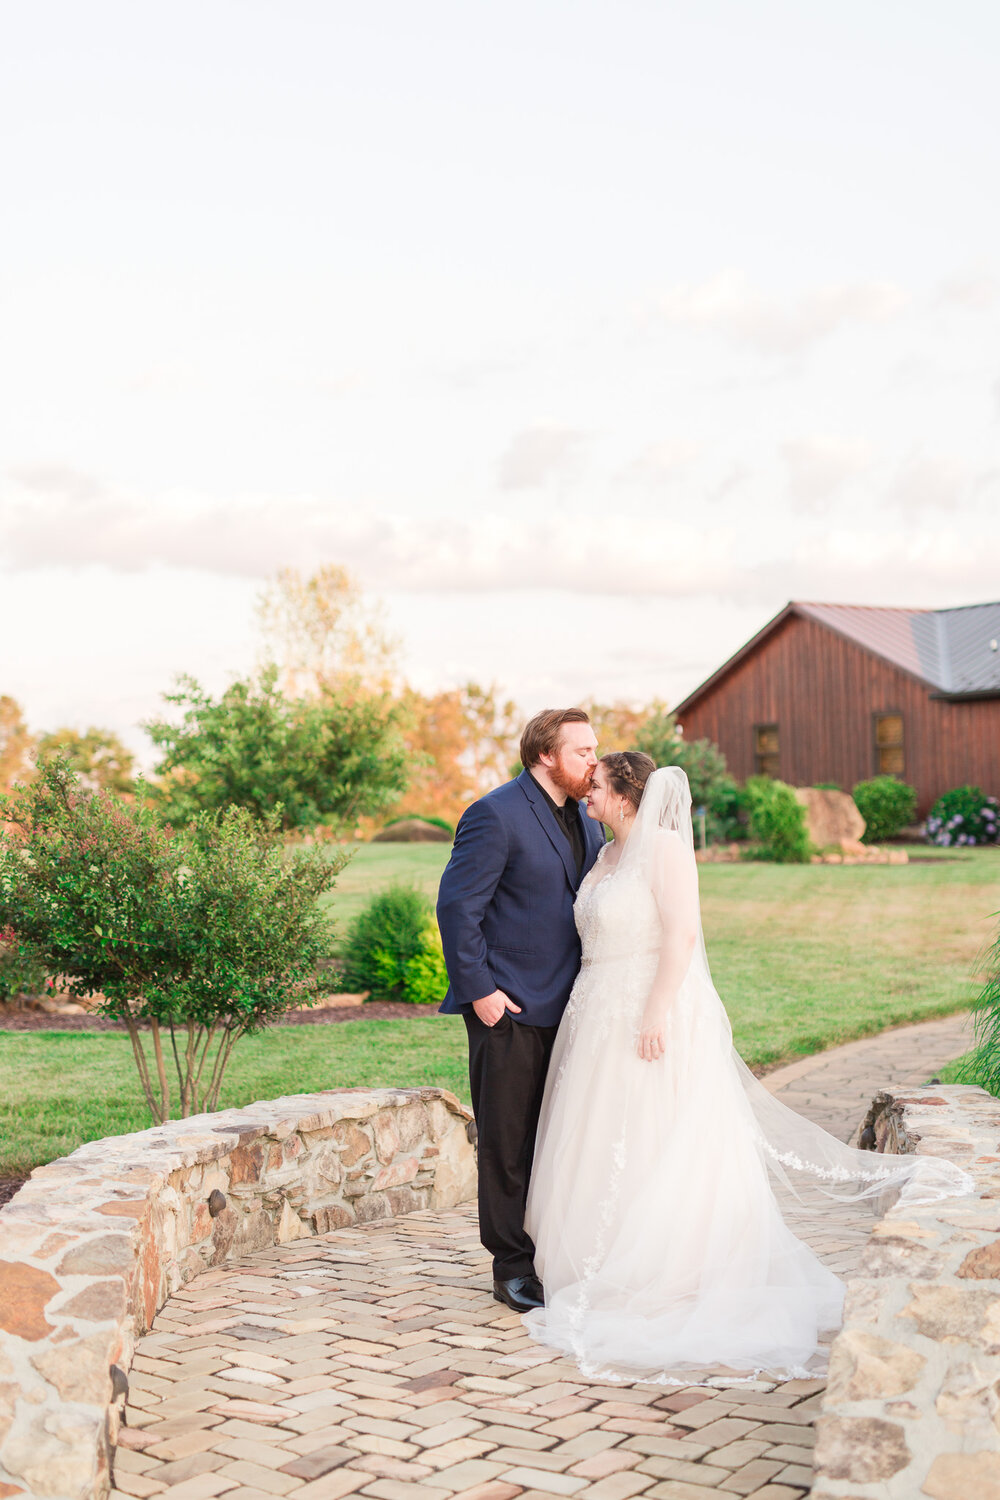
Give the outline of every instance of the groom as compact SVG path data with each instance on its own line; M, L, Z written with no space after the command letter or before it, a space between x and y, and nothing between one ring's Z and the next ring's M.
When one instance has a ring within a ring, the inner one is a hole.
M595 861L604 839L602 825L588 818L578 803L588 792L597 759L595 734L582 708L539 712L525 727L520 744L522 774L470 805L458 823L453 852L440 884L437 912L450 984L441 1011L462 1014L468 1031L470 1079L479 1146L479 1213L481 1241L493 1257L494 1297L520 1313L543 1304L543 1291L533 1269L534 1245L524 1226L525 1204L545 1077L555 1035L579 967L580 949L572 907L580 882Z

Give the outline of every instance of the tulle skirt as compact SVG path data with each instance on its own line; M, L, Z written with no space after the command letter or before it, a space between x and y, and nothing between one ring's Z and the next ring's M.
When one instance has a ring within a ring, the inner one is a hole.
M790 1229L781 1210L724 1011L713 992L700 998L689 983L670 1020L667 1055L654 1064L639 1059L636 1048L642 996L652 976L636 972L636 961L583 968L555 1044L543 1105L526 1215L547 1305L524 1320L535 1339L572 1355L586 1373L609 1378L688 1383L698 1373L787 1378L817 1375L825 1366L821 1337L840 1325L843 1284Z

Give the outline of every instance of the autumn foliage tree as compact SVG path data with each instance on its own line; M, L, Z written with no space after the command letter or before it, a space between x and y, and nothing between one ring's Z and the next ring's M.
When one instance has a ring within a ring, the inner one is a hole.
M387 692L394 685L397 674L398 644L389 633L380 606L366 602L357 581L345 568L329 563L306 577L295 568L283 568L261 593L257 605L261 667L276 666L280 688L293 697L310 696L335 688L342 693Z
M24 780L31 772L30 757L34 743L25 721L21 707L13 697L0 694L0 791L9 789L15 782Z
M503 698L495 685L486 687L470 682L457 688L426 696L408 688L403 695L404 733L408 754L409 785L397 811L402 815L442 818L453 826L471 801L509 778L509 767L515 755L520 724L516 704Z
M134 757L114 731L92 727L81 733L73 728L61 728L39 736L37 751L39 761L63 759L78 776L81 786L90 791L105 790L120 794L131 793L134 785Z
M400 682L398 644L389 631L382 611L365 600L357 580L344 568L329 563L307 577L294 568L283 569L261 594L258 607L262 662L275 665L278 686L293 697L320 699L331 694L348 703L383 701L388 693L394 697L406 750L406 791L393 814L439 817L453 825L469 802L507 778L516 747L519 726L516 706L495 687L472 682L427 696Z
M637 738L650 721L658 719L666 714L666 704L660 700L655 700L644 706L637 707L620 700L610 704L588 701L582 705L587 711L598 742L598 754L635 748Z

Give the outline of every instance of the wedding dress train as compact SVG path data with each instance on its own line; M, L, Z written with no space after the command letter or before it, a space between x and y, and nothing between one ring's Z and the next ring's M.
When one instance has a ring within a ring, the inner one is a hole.
M688 785L682 770L664 767L649 777L633 828L619 855L609 844L580 888L575 910L583 951L582 966L556 1039L544 1097L526 1215L547 1305L524 1320L534 1338L574 1356L587 1375L690 1384L692 1373L722 1369L747 1379L815 1376L825 1368L821 1336L840 1325L843 1285L789 1226L849 1200L883 1209L902 1193L912 1204L970 1190L971 1178L949 1163L926 1157L888 1157L849 1148L769 1095L735 1053L727 1014L711 980L701 934ZM666 1054L654 1063L638 1057L638 1035L651 1009L666 1033Z

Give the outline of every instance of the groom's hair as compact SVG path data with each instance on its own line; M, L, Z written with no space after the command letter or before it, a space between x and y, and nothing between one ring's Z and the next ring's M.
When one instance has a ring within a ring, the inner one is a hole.
M589 716L582 708L546 709L532 717L523 730L520 742L520 757L523 767L528 768L538 764L541 756L555 752L560 739L562 727L568 723L590 723Z

